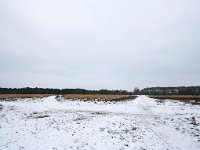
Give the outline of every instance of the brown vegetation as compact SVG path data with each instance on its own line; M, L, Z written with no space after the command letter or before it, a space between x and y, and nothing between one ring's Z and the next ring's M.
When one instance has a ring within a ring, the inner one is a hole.
M66 99L79 100L97 100L102 101L100 100L107 101L116 101L132 99L136 98L136 96L126 95L116 95L100 94L66 94L62 96ZM41 98L45 97L52 96L52 94L0 94L0 99L3 100L15 100L19 98ZM57 100L59 100L58 98L57 96Z
M125 100L132 99L136 98L136 96L126 95L115 95L99 94L67 94L63 96L65 99L80 100L97 100L112 101L116 101Z
M13 99L18 98L41 98L51 96L51 94L0 94L0 99L6 99L15 98Z
M200 95L155 95L153 96L148 96L151 98L159 99L163 100L167 99L174 100L200 100Z

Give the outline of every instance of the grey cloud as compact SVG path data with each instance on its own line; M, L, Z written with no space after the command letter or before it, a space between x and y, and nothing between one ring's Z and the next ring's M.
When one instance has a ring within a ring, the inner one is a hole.
M150 1L144 0L129 0L125 1L117 0L108 0L96 1L88 0L84 1L48 0L35 0L31 1L21 0L17 1L13 0L0 1L0 65L1 69L0 74L0 86L5 87L17 87L30 86L68 88L76 88L99 89L103 88L116 89L126 89L131 90L136 86L142 87L151 86L200 85L200 50L200 28L200 12L199 8L200 4L200 0L154 0Z

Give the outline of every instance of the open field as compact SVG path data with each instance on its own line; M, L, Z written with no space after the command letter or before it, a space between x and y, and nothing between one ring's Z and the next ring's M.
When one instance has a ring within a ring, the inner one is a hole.
M14 98L12 99L19 98L42 98L50 96L52 96L52 94L0 94L0 99L9 99Z
M149 95L150 98L160 99L164 99L163 100L165 99L176 100L182 100L180 101L187 100L200 100L200 95Z
M52 96L36 99L19 99L16 101L0 101L0 150L18 149L39 150L37 149L48 150L58 150L69 149L75 150L79 149L84 150L110 150L114 149L133 150L189 150L200 150L200 105L193 105L183 102L166 100L161 103L154 99L144 96L139 96L135 99L127 101L110 102L96 101L75 101L67 100L61 96L64 100L58 101L56 96Z
M136 98L136 96L126 95L117 95L101 94L66 94L61 96L61 97L65 99L61 99L64 100L68 100L66 99L75 100L94 100L103 101L101 100L108 101L118 101L123 100L132 99ZM53 94L0 94L0 99L5 100L16 100L18 98L42 98L50 96L53 96Z
M135 96L127 95L116 95L100 94L65 94L64 97L65 99L80 100L98 100L102 101L100 100L111 101L117 101L131 99L137 98Z

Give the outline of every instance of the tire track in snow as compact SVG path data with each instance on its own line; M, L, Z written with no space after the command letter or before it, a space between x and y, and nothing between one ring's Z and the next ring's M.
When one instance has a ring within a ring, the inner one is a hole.
M200 148L200 144L198 143L193 143L195 142L191 140L191 137L186 137L185 135L178 131L174 128L169 126L162 120L161 119L162 114L152 110L150 105L140 105L139 107L143 113L144 114L146 114L146 117L145 115L143 116L144 122L144 124L147 128L148 129L153 132L153 134L159 138L160 142L165 144L166 146L164 147L168 147L170 149L186 150L190 149L197 150ZM142 96L137 99L145 99L148 97ZM190 143L192 144L187 144ZM184 147L183 145L184 143Z

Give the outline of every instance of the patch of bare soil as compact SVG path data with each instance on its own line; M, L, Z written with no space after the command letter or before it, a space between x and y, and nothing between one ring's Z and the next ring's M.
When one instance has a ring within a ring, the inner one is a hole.
M0 111L2 111L3 107L2 103L1 105L0 103Z
M28 116L28 118L39 119L39 118L43 118L50 117L50 115L44 113L38 112L34 112Z

